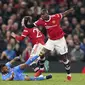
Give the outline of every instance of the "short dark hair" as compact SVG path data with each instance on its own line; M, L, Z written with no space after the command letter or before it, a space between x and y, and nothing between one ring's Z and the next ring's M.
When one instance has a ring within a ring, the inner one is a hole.
M6 64L0 64L0 73L2 69L5 65Z
M42 9L41 11L41 15L42 15L49 12L48 11L47 9Z
M25 19L26 24L28 21L31 22L32 22L32 17L30 16L26 16L24 17Z

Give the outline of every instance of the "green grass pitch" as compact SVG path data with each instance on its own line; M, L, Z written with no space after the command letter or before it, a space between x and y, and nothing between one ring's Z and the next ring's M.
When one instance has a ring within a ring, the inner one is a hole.
M53 77L53 78L49 80L37 81L2 81L0 78L0 85L85 85L85 74L75 73L72 74L72 80L70 81L65 81L66 79L66 74L64 73L52 73ZM34 74L30 73L29 73L30 76ZM49 74L47 73L43 74L45 75Z

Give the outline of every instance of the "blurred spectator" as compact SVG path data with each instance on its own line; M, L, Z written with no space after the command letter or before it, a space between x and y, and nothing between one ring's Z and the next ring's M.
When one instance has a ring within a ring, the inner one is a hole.
M32 45L29 41L28 44L26 48L23 52L22 56L22 60L23 62L29 60L27 59L31 56L30 55L32 49Z
M19 44L17 43L15 46L14 50L16 54L16 56L21 56L22 54L22 49L21 49Z
M1 57L1 59L6 59L11 60L15 58L16 56L15 52L16 51L12 50L12 46L9 44L8 43L7 48L6 50L2 52Z
M80 49L83 50L84 54L84 62L85 60L85 38L84 38L82 43L80 45Z
M1 16L0 17L0 31L1 29L1 25L3 24L3 20Z
M74 48L75 45L74 44L73 38L71 34L69 34L66 38L67 43L68 47L68 51L69 59L71 56L71 52Z
M24 16L28 16L28 15L33 17L33 22L37 20L38 19L39 19L42 7L43 8L49 9L48 10L50 14L53 14L58 13L62 12L61 13L69 8L70 8L75 5L76 5L75 10L67 16L62 19L61 24L62 27L66 34L66 38L69 50L69 55L70 53L74 48L76 44L80 44L81 43L80 47L81 47L82 50L84 50L84 46L85 30L85 0L69 0L69 4L68 6L67 0L0 0L0 46L4 46L2 47L4 48L0 47L0 53L5 49L7 44L11 44L13 49L16 51L16 55L23 54L21 53L26 53L26 55L30 56L27 54L29 54L28 50L30 51L32 49L32 45L31 45L30 40L26 39L27 40L20 42L18 45L13 38L12 40L10 35L12 31L16 33L18 29L20 34L22 30L21 21ZM41 27L39 27L41 31L45 34L45 35L47 39L48 35L46 35L46 31L41 29L43 28ZM30 42L30 45L27 44L29 44ZM22 51L21 49L22 47ZM24 48L24 52L23 51ZM26 58L28 58L27 56Z
M11 19L9 19L7 23L7 30L11 30L13 27L13 20Z
M80 47L84 52L85 54L85 39L84 37L82 44L81 42Z
M80 21L81 28L83 29L83 30L85 34L85 20L84 19Z
M70 21L64 21L64 24L63 29L66 34L67 35L72 33L72 28L69 22Z
M72 28L74 29L78 23L78 21L76 17L73 17L72 20Z
M71 61L77 61L85 59L84 58L84 52L80 49L80 45L78 44L76 44L75 47L71 52Z
M16 14L12 14L10 17L11 21L12 19L14 23L17 19L17 18Z
M75 34L73 37L73 41L75 45L78 44L80 44L80 41L78 35Z
M18 23L15 22L13 25L12 29L10 30L12 31L16 33L17 33L18 27Z
M12 14L12 8L8 6L4 12L3 16L4 20L5 25L7 22L7 21Z
M11 33L12 32L8 31L7 30L5 40L8 44L10 42L11 34Z
M1 32L1 29L0 32L0 56L3 50L4 51L6 49L7 43L5 42Z
M2 24L1 29L3 38L5 39L6 35L6 25L4 24Z
M68 44L71 39L73 42L73 38L71 34L70 34L66 37L66 41Z
M83 19L85 19L85 7L81 7L80 10L80 20Z
M70 56L71 54L72 49L73 50L75 46L73 41L71 39L68 44L68 52Z
M31 14L32 12L33 21L37 21L35 20L39 19L39 16L41 12L41 8L36 1L34 1L34 5L30 8Z
M74 47L74 44L73 39L71 34L69 34L66 39L68 45L69 55L70 53Z
M16 44L15 39L11 38L9 43L11 44L12 48L13 49L14 49Z
M82 42L82 38L84 38L84 31L81 29L80 24L77 24L75 28L72 33L72 35L76 35L74 34L78 35L78 36Z
M38 13L36 14L39 15L40 15L41 11L41 7L37 5L39 4L35 1L34 0L34 5L30 8L32 12L32 14Z

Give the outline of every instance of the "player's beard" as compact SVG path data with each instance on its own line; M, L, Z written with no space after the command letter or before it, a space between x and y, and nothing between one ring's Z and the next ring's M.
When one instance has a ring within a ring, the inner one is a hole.
M2 73L2 74L6 74L10 71L5 71L3 72Z
M49 20L49 16L45 16L44 20Z

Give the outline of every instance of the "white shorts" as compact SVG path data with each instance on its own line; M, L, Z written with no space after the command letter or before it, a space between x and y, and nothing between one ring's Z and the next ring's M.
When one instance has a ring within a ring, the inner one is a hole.
M45 46L39 43L37 44L35 44L32 49L30 56L31 57L33 57L40 54L41 51L44 47ZM37 61L41 58L39 57L31 64L29 65L32 65L33 63L37 63Z
M35 44L32 49L31 54L31 56L39 55L41 50L43 49L44 45L43 45L39 43L37 44Z
M49 38L45 45L45 48L52 51L55 49L58 53L62 55L66 53L68 53L68 49L65 38L63 36L61 39L55 40L50 40Z

